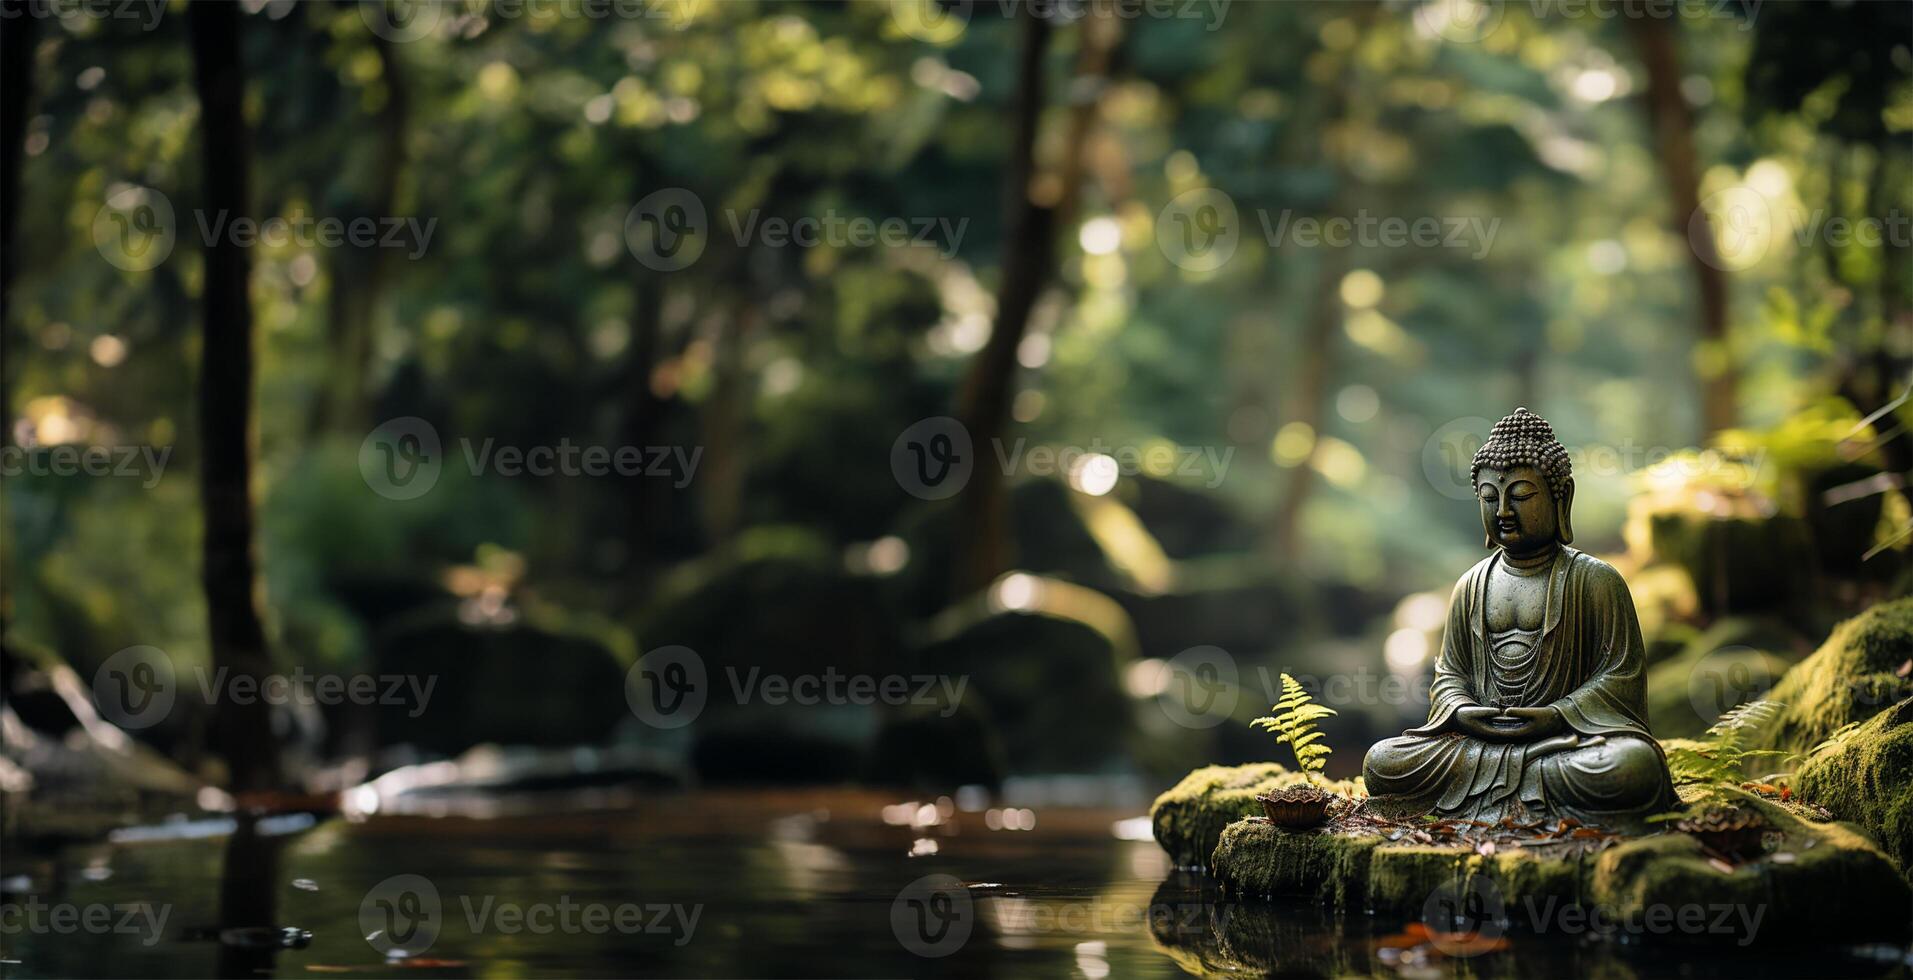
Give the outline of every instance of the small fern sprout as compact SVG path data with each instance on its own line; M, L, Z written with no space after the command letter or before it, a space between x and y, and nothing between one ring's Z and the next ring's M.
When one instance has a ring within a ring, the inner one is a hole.
M1334 709L1316 703L1300 683L1286 672L1280 675L1282 690L1279 700L1272 706L1272 715L1253 719L1251 725L1275 732L1279 742L1290 744L1300 772L1311 775L1320 774L1333 750L1324 740L1324 733L1315 727L1317 721L1338 714Z

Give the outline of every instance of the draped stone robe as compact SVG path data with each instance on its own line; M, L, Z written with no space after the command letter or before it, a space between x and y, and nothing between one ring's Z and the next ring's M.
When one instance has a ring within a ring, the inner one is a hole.
M1662 751L1649 733L1646 716L1644 646L1631 597L1621 575L1603 561L1563 546L1550 565L1544 620L1534 653L1519 670L1499 669L1490 653L1485 591L1502 552L1498 550L1461 577L1451 602L1434 679L1428 723L1372 747L1364 766L1366 787L1376 802L1396 809L1489 820L1517 814L1571 816L1589 823L1628 825L1675 805ZM1493 742L1442 729L1459 708L1473 705L1557 708L1580 746L1543 753L1527 742Z

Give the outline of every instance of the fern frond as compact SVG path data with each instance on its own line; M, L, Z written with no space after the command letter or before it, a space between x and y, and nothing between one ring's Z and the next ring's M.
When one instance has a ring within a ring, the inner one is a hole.
M1306 689L1289 674L1283 673L1280 677L1282 692L1271 708L1272 715L1254 719L1250 725L1275 733L1278 741L1289 745L1294 754L1298 769L1306 774L1322 771L1332 750L1325 742L1325 734L1314 726L1317 721L1338 714L1334 709L1315 703Z

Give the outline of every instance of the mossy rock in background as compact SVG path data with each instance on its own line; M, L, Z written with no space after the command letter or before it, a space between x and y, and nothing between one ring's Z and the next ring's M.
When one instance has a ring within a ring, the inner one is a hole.
M1011 528L1005 538L1014 545L1008 563L1019 571L1054 576L1108 592L1128 586L1129 577L1114 566L1069 498L1073 491L1059 479L1036 478L1013 481L1008 490L1006 507ZM956 502L955 498L925 505L906 514L897 532L909 546L910 565L895 581L905 610L918 616L932 616L946 606L953 596L952 572L958 565ZM978 446L980 465L998 465L993 450Z
M640 635L646 650L682 645L698 653L714 686L706 711L723 711L738 707L731 696L732 672L741 681L751 670L791 678L819 674L830 668L839 673L877 676L911 672L897 657L903 643L878 579L850 574L836 552L809 535L761 529L746 547L683 567L664 583L660 596L641 618Z
M1819 468L1796 470L1789 472L1791 488L1811 532L1819 567L1831 575L1851 579L1876 578L1891 568L1891 562L1862 559L1874 544L1886 498L1880 493L1865 493L1828 506L1825 496L1827 491L1879 476L1878 468L1853 463Z
M1654 554L1683 567L1691 578L1703 613L1714 616L1759 611L1792 605L1809 592L1809 571L1813 566L1812 540L1806 523L1794 517L1777 516L1761 518L1718 517L1684 511L1665 511L1649 516Z
M907 706L886 715L879 730L864 777L868 782L906 787L933 793L948 792L960 786L975 784L996 788L1008 770L1002 742L987 720L989 713L980 706L981 696L969 691L956 706Z
M985 617L922 649L917 661L927 673L965 683L963 699L975 697L988 726L1000 736L1009 769L1015 773L1095 772L1123 758L1135 729L1131 701L1122 685L1118 653L1109 636L1083 622L1051 615L1010 612Z
M1293 785L1310 782L1311 778L1274 763L1257 763L1239 766L1210 766L1196 769L1154 801L1150 813L1154 837L1178 867L1193 868L1207 865L1224 828L1244 817L1263 812L1254 796ZM1347 795L1361 795L1358 781L1321 784Z
M410 744L451 756L483 743L548 747L596 744L608 740L614 727L631 714L624 696L625 666L608 647L588 637L546 631L521 622L500 626L466 624L449 608L411 618L383 635L377 645L378 673L431 679L435 684L422 711L408 702L369 707L378 745Z
M1765 617L1735 616L1725 618L1693 636L1678 653L1649 667L1646 680L1648 718L1652 732L1659 738L1690 738L1702 734L1727 708L1763 696L1801 657L1796 648L1800 638L1783 624Z
M1913 597L1882 603L1838 625L1817 651L1791 668L1766 696L1783 704L1773 720L1748 736L1749 747L1778 749L1791 753L1806 753L1846 725L1862 721L1913 694L1913 678L1900 672L1913 657Z
M1252 551L1258 536L1258 527L1246 521L1221 497L1200 487L1144 475L1137 475L1120 480L1116 491L1120 499L1130 506L1167 555L1179 560L1211 555ZM1205 458L1200 464L1207 469L1209 463ZM1204 472L1204 478L1211 478L1215 474Z
M1886 855L1852 825L1808 821L1788 808L1735 789L1685 787L1681 797L1690 804L1730 805L1759 812L1780 835L1773 852L1725 873L1709 859L1696 838L1675 832L1629 840L1589 853L1555 857L1512 846L1484 854L1469 846L1404 845L1372 834L1277 829L1263 822L1239 821L1225 827L1210 860L1210 870L1231 893L1246 898L1297 896L1342 908L1420 917L1445 892L1463 884L1494 916L1520 923L1534 919L1538 910L1572 905L1597 910L1612 922L1644 922L1652 909L1735 907L1760 916L1752 930L1674 937L1727 943L1786 942L1806 934L1830 942L1894 941L1906 935L1913 910L1913 893ZM1828 901L1833 894L1863 901Z
M1836 744L1810 756L1795 774L1792 786L1802 797L1828 808L1840 819L1852 821L1866 828L1898 862L1903 872L1913 872L1913 698L1871 718Z

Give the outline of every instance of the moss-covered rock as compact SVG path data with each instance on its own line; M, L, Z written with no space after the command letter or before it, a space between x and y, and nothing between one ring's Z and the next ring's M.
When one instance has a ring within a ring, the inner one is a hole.
M1753 747L1775 748L1794 753L1805 753L1848 724L1861 722L1913 694L1913 676L1903 676L1900 669L1913 659L1913 597L1882 603L1838 625L1818 651L1790 669L1766 696L1785 705L1771 722L1749 737Z
M1913 868L1913 699L1908 699L1869 720L1836 744L1808 757L1794 777L1793 788L1802 796L1830 809L1837 817L1858 823L1875 836L1889 854L1896 858L1903 871Z
M1687 570L1702 610L1712 615L1760 611L1790 604L1809 592L1813 545L1806 522L1790 516L1720 516L1673 508L1649 516L1654 554Z
M1611 923L1645 923L1644 935L1655 936L1654 922L1669 916L1665 936L1740 944L1809 934L1821 940L1854 942L1898 938L1907 932L1913 894L1887 857L1851 825L1806 820L1794 810L1738 790L1685 788L1682 799L1693 804L1729 804L1761 813L1771 827L1769 854L1735 868L1711 859L1696 838L1675 832L1624 841L1597 850L1550 854L1527 848L1476 849L1463 845L1396 844L1370 831L1285 831L1257 821L1238 821L1225 827L1210 860L1211 872L1240 897L1299 896L1343 908L1418 916L1462 881L1497 918L1545 933L1558 922L1547 917L1568 906L1592 911ZM1740 927L1715 931L1713 915L1728 907L1740 914ZM1697 907L1708 912L1704 926L1680 926L1680 917ZM1828 901L1835 894L1852 900Z
M1735 616L1722 619L1695 635L1675 654L1650 666L1646 678L1649 727L1659 739L1695 737L1703 733L1723 711L1749 699L1762 696L1800 657L1805 642L1779 622L1763 617Z
M1179 867L1192 868L1206 865L1226 825L1263 811L1255 796L1300 783L1315 781L1345 795L1361 795L1359 782L1323 783L1274 763L1262 763L1239 766L1208 766L1193 771L1155 801L1150 810L1154 837Z

